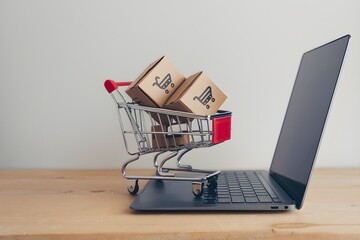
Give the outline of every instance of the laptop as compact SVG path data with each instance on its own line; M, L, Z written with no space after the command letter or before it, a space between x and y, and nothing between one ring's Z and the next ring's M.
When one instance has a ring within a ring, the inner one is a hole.
M348 44L351 35L346 35L340 38L309 51L303 54L278 140L269 171L224 171L219 174L216 189L205 188L202 197L198 198L193 196L191 182L181 181L150 180L139 195L133 201L131 208L137 210L174 210L179 211L204 210L208 211L219 210L279 211L301 209L304 202L306 192L326 120Z

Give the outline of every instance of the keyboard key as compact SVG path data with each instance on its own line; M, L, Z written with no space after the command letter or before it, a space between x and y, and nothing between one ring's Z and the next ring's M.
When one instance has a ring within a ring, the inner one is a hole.
M229 198L230 197L230 193L225 194L221 193L218 193L218 198Z
M228 182L228 186L239 186L239 182Z
M249 203L258 203L259 202L257 197L245 197L246 202Z
M229 181L237 181L237 178L235 177L229 177L226 179L229 183Z
M231 192L231 196L242 196L243 194L244 193L238 192Z
M259 201L262 203L272 203L273 202L271 198L269 197L271 196L258 196Z
M218 195L225 195L227 196L231 193L229 192L218 192Z
M259 196L269 196L269 194L267 193L257 193L256 191L256 195Z
M251 189L242 189L242 192L247 193L253 193L255 192Z
M217 192L229 192L229 189L228 188L224 189L226 188L220 188L222 189L217 189Z
M245 194L242 194L246 197L256 197L256 195L254 194L243 193Z
M231 201L231 199L229 198L218 198L218 203L230 203Z
M232 196L231 199L233 203L244 203L245 201L244 197L242 196Z
M278 198L273 198L273 201L276 203L281 203L282 201Z
M260 189L262 188L254 188L255 192L266 192L266 190L264 188Z
M229 183L228 187L235 188L240 188L240 187L239 183L234 184L234 183L230 184Z
M237 192L241 192L241 190L239 189L230 189L231 194L232 193Z

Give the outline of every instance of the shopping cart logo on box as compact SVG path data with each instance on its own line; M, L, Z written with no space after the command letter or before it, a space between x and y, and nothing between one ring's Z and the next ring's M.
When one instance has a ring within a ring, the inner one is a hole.
M213 98L212 91L211 87L209 85L203 92L200 96L195 96L193 99L194 101L197 100L208 109L210 108L210 104L209 106L208 103L211 99L212 102L215 102L215 98Z
M161 81L160 83L159 81L160 77L158 76L155 77L155 81L152 86L157 86L161 89L165 90L165 93L168 94L169 94L169 90L167 88L170 84L171 88L174 88L175 84L173 82L172 84L172 79L170 73L168 73Z
M128 86L132 82L116 82L112 80L106 80L104 85L115 101L120 123L121 132L126 150L131 157L122 164L122 176L127 179L128 191L132 194L136 194L139 189L138 179L158 180L191 181L193 194L198 198L202 195L205 182L208 188L217 188L217 177L221 171L195 169L190 165L181 164L184 155L194 149L210 147L223 142L231 138L231 112L220 110L215 114L211 115L199 115L192 113L142 106L133 102L127 102L118 89L119 86ZM149 176L135 176L127 174L127 166L131 163L137 161L142 155L154 153L153 163L156 170L155 175ZM176 168L165 167L166 162L176 157ZM210 99L199 97L203 102L211 100L211 88L203 95L208 97L210 93ZM155 115L162 120L159 126L152 117ZM192 173L185 175L181 174L181 172ZM181 122L179 118L187 120ZM175 123L171 120L178 119Z

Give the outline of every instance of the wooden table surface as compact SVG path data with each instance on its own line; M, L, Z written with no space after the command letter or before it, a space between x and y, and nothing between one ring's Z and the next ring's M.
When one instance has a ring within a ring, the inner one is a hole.
M134 197L129 195L126 189L125 181L121 176L120 171L108 170L29 170L25 171L5 170L0 171L0 239L144 239L286 239L290 237L297 239L360 239L360 169L315 169L304 206L300 211L274 213L264 212L259 213L253 212L171 212L139 213L128 208ZM145 171L136 171L141 174Z

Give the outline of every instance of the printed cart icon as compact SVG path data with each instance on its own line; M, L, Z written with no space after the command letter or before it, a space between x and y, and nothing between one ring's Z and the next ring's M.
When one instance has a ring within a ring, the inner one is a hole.
M200 96L196 96L192 99L195 100L196 100L196 99L200 101L203 105L206 105L206 108L209 109L210 107L207 103L211 100L213 102L215 102L215 98L212 97L212 91L210 86L208 86Z
M158 76L155 77L155 81L152 86L157 86L161 89L165 89L165 93L168 94L169 92L170 91L166 88L170 85L173 89L175 85L176 84L172 83L172 81L171 76L169 72L163 79L160 83L159 81L160 77Z

